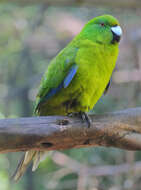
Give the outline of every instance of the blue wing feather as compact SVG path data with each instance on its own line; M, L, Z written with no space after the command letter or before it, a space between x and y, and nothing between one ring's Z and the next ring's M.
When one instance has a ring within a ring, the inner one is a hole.
M64 88L68 87L68 86L72 80L75 75L77 71L78 67L77 65L73 65L69 71L69 72L65 79L64 80Z
M54 88L51 89L47 94L47 95L42 98L38 104L37 108L38 110L38 106L42 104L44 102L51 98L53 96L63 88L67 88L71 82L75 75L77 71L78 67L76 64L72 66L69 71L66 77L65 78L58 87Z
M56 88L52 88L44 98L46 98L43 100L46 100L50 98L56 94L63 86L63 83L62 83Z

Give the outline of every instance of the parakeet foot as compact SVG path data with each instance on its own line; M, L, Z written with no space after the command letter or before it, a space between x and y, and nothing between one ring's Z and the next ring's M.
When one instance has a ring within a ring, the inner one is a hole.
M92 120L91 119L88 115L87 113L83 112L79 112L80 116L82 120L87 122L87 127L90 128L92 124Z
M87 122L87 127L90 128L92 124L92 120L91 119L88 115L88 114L84 112L81 112L77 113L69 113L68 116L71 117L80 117L81 118L83 122Z

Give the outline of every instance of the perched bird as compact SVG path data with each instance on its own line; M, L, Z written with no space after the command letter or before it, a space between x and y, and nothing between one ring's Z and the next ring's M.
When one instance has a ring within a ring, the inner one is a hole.
M47 70L44 75L42 79L37 97L36 106L35 110L36 114L40 116L57 115L67 115L71 113L80 113L81 116L87 120L89 127L91 122L86 112L92 109L103 93L107 91L112 73L115 66L118 54L118 47L122 32L121 28L117 19L110 15L103 15L94 18L87 23L79 34L57 55L50 63ZM26 169L29 163L33 158L33 172L37 167L44 154L44 151L35 151L31 150L26 152L18 167L14 176L14 179L17 180L22 176Z

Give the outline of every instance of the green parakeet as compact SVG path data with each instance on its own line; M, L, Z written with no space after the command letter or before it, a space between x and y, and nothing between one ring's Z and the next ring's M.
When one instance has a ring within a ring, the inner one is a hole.
M99 17L94 18L87 23L82 30L50 63L47 70L44 75L40 85L39 92L37 96L36 107L35 111L37 115L41 116L54 115L67 115L70 113L79 113L84 114L85 118L89 121L88 117L85 113L92 109L96 103L102 95L109 87L109 83L113 70L115 66L118 54L118 47L120 39L122 32L121 28L117 19L110 15L97 16ZM15 175L14 179L17 180L21 177L30 161L33 159L33 170L36 169L44 153L43 151L35 151L30 151L26 152L24 157L20 163Z

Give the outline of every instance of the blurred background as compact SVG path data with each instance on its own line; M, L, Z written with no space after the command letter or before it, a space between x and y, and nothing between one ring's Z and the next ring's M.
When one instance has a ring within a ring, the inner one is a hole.
M25 3L21 4L0 3L0 8L0 118L14 118L19 117L32 116L34 103L39 83L42 76L50 61L81 29L86 22L96 16L103 14L111 14L119 19L123 30L123 37L120 44L120 52L116 68L113 74L111 86L106 96L102 97L96 105L93 111L95 113L111 112L113 111L141 105L141 19L141 7L134 1L133 5L127 0L124 6L119 4L118 6L111 1L112 5L100 2L96 4L91 2L90 6L77 0L76 6L74 1L73 5L62 5L40 4ZM67 150L61 152L55 151L43 162L40 165L36 172L32 173L30 168L17 184L11 181L10 177L16 168L17 164L23 153L0 154L0 190L134 190L141 190L141 152L131 152L118 149L101 147L99 148L87 148Z

